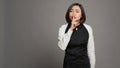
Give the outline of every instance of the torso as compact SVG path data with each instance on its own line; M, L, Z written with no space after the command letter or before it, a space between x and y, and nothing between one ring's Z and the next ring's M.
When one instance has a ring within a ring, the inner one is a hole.
M90 66L88 55L87 50L87 46L89 35L88 31L87 30L83 24L79 24L81 25L77 26L78 30L74 29L69 42L67 47L65 51L64 66L64 68L69 68L69 66L72 68L84 68L82 67L87 68L91 67Z

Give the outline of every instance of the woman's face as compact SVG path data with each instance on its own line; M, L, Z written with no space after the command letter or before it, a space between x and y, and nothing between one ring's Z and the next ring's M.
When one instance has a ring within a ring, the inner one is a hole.
M69 17L72 21L73 18L73 16L76 21L80 21L81 16L82 18L82 13L80 7L76 5L74 6L73 6L69 13Z

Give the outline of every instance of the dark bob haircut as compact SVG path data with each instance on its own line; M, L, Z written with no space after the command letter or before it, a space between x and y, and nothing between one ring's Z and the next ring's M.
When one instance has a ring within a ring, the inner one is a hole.
M81 10L82 16L80 19L80 23L84 23L86 21L86 17L84 9L82 5L78 3L72 3L74 4L70 5L66 13L66 16L65 16L67 23L69 23L70 25L71 21L69 17L69 13L71 10L73 6L79 6Z
M69 28L70 28L71 22L72 21L69 17L69 13L71 10L73 6L79 6L81 10L82 16L80 19L80 23L85 23L86 19L86 15L84 9L82 5L78 3L74 3L72 4L71 4L67 10L65 18L68 24L68 26L65 33L66 33Z
M71 23L71 21L69 17L69 13L71 10L73 6L79 6L81 10L82 16L80 20L80 23L84 23L86 19L86 17L84 9L82 5L78 3L72 3L74 4L70 5L66 13L66 16L65 16L67 23Z

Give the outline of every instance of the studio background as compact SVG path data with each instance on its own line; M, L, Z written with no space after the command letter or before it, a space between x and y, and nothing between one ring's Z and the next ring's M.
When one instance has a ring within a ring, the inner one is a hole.
M120 26L120 10L119 6L120 2L119 0L0 0L0 68L62 68L63 61L64 55L64 51L60 50L60 49L57 44L58 42L57 38L58 36L58 31L59 27L63 24L66 23L65 18L65 14L67 10L67 9L72 3L77 2L82 4L85 10L87 18L86 23L90 25L93 29L95 42L96 58L96 68L119 68L120 66L119 62L120 60L120 53L119 55L120 47Z

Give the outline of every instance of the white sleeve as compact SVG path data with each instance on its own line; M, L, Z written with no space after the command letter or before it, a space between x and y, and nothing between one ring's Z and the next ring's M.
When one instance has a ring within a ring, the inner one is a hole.
M95 68L95 64L96 60L95 55L95 47L94 42L93 31L91 27L89 25L89 29L88 32L89 30L89 35L88 48L88 55L90 60L91 68Z
M65 28L66 30L67 25L63 25L59 28L58 39L58 47L59 45L60 49L65 50L70 40L71 35L73 31L70 29L69 28L67 33L65 33Z

